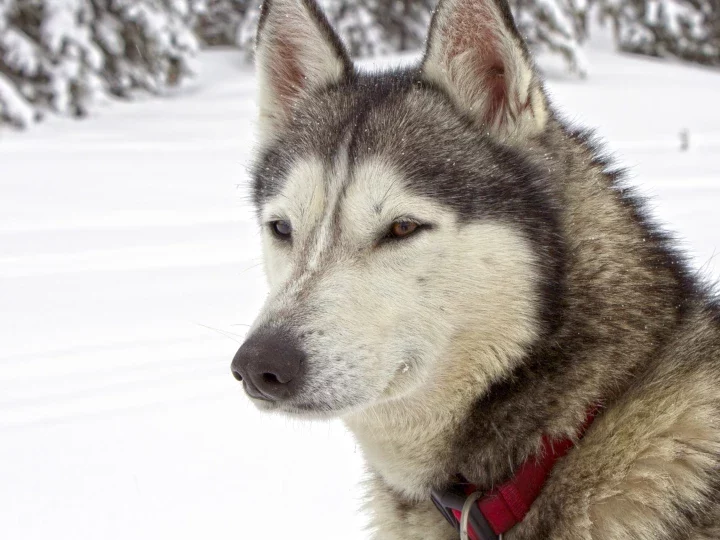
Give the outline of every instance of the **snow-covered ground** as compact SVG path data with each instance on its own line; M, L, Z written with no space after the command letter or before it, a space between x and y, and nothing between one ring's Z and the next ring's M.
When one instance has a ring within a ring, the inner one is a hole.
M357 448L339 423L311 424L261 415L248 404L229 370L230 360L265 294L255 225L246 200L246 164L252 150L255 78L234 52L204 53L205 74L194 91L167 99L112 105L86 121L54 120L24 133L0 132L0 538L11 540L54 539L225 539L298 538L355 540L365 538L359 511L362 462ZM720 266L711 262L720 242L720 72L590 51L591 76L585 82L567 77L554 62L544 62L552 96L569 118L597 127L623 163L632 167L632 181L655 198L655 215L680 234L698 269L717 278ZM680 153L679 131L690 133L690 150Z

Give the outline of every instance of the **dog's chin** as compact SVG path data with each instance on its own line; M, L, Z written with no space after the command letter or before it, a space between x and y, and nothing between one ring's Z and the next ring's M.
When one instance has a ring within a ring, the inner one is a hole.
M248 396L254 405L261 411L266 413L283 415L298 418L312 420L330 420L341 417L357 409L358 406L336 404L320 403L308 403L300 401L275 402L258 399Z

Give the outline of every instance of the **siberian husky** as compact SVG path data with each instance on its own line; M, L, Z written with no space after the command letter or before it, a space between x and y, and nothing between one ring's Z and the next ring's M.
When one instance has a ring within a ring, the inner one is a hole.
M258 409L300 417L341 417L359 441L370 474L369 501L377 540L448 540L456 538L523 540L720 539L720 311L706 288L694 278L669 239L647 219L643 205L624 184L589 132L567 125L554 111L505 0L442 0L434 15L423 60L415 67L380 73L361 73L313 0L264 0L257 42L261 146L254 168L253 194L261 229L270 294L231 367Z

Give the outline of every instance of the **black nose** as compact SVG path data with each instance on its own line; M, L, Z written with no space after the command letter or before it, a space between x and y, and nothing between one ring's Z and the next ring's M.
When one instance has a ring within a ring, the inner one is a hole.
M281 329L261 329L248 338L237 352L232 362L232 371L235 378L244 383L245 391L254 398L272 401L277 401L289 398L298 387L300 382L301 374L305 364L305 355L301 350L296 339L288 331Z

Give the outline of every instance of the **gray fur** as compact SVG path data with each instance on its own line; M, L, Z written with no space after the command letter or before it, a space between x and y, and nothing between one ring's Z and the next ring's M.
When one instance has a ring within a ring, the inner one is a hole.
M319 84L284 93L288 109L266 131L254 172L254 199L262 222L270 211L297 209L292 242L281 245L265 233L266 259L272 294L251 333L279 329L296 337L308 358L303 381L292 400L258 406L291 414L341 416L356 435L368 461L370 505L378 540L451 539L456 535L427 500L431 489L444 487L459 472L483 490L509 478L517 466L538 450L542 436L573 437L591 405L601 404L601 412L584 438L556 467L527 518L507 534L505 539L720 539L720 310L708 290L690 271L668 237L646 217L642 201L630 190L589 133L569 126L547 106L541 82L510 19L506 3L492 0L442 0L427 49L462 10L481 6L514 42L518 92L530 96L489 127L452 92L457 81L443 79L427 65L445 58L429 52L418 68L366 75L353 70L341 45L311 1L273 0L264 7L263 28L278 3L286 10L306 9L344 68ZM391 211L380 197L368 208L358 208L358 186L367 163L376 164L395 200L422 203L435 221L405 245L384 240L381 217ZM318 182L305 200L281 201L298 177ZM468 275L469 260L476 261L476 275ZM370 216L362 223L347 220L356 215ZM523 293L518 299L503 281ZM465 235L476 232L478 245ZM283 32L280 19L272 31Z

